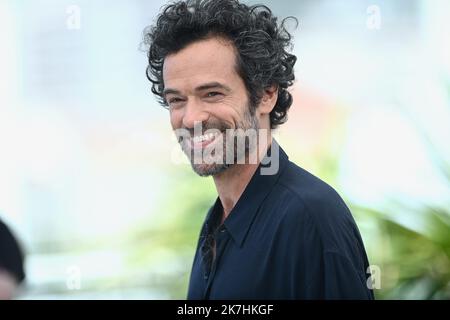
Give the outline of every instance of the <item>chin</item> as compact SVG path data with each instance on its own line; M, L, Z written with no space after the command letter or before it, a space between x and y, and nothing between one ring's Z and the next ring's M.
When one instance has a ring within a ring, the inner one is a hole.
M228 169L231 166L228 164L192 164L192 167L194 171L195 172L200 176L204 177L213 176L217 174L221 173Z

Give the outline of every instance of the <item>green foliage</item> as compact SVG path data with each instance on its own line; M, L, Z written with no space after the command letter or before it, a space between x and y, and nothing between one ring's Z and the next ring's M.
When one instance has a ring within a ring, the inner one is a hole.
M371 264L380 266L381 278L381 288L375 291L376 297L380 299L450 299L450 227L449 214L443 211L429 208L417 212L411 211L412 216L419 214L423 216L424 228L420 230L413 230L401 223L395 221L387 216L395 216L395 211L389 215L365 208L354 208L354 212L357 212L357 216L365 215L366 220L369 215L372 222L370 232L375 233L376 237L368 237L369 241L365 241ZM366 228L362 228L363 235Z

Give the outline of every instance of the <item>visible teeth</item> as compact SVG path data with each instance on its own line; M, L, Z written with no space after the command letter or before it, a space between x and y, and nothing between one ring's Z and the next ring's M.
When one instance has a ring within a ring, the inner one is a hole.
M193 142L196 143L200 143L206 141L212 140L218 135L213 133L209 133L207 134L193 137Z

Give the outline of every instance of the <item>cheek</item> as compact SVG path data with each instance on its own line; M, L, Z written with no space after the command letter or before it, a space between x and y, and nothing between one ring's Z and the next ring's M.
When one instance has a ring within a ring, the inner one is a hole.
M182 117L180 112L178 111L180 110L176 110L174 111L170 111L170 120L172 128L172 129L176 129L181 128L182 124Z
M221 120L227 122L230 126L234 128L243 118L244 113L245 115L245 111L246 105L242 102L245 100L234 99L236 100L228 100L223 103L220 107L216 107L213 111L212 109L210 113L213 117Z

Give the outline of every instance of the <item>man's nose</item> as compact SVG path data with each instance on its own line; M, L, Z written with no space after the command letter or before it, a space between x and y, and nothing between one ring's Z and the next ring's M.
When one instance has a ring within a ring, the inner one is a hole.
M202 123L207 120L209 116L207 112L202 108L201 103L197 103L194 99L189 99L185 106L184 110L183 119L183 126L186 128L190 129L194 128L195 124L200 122L201 123Z

